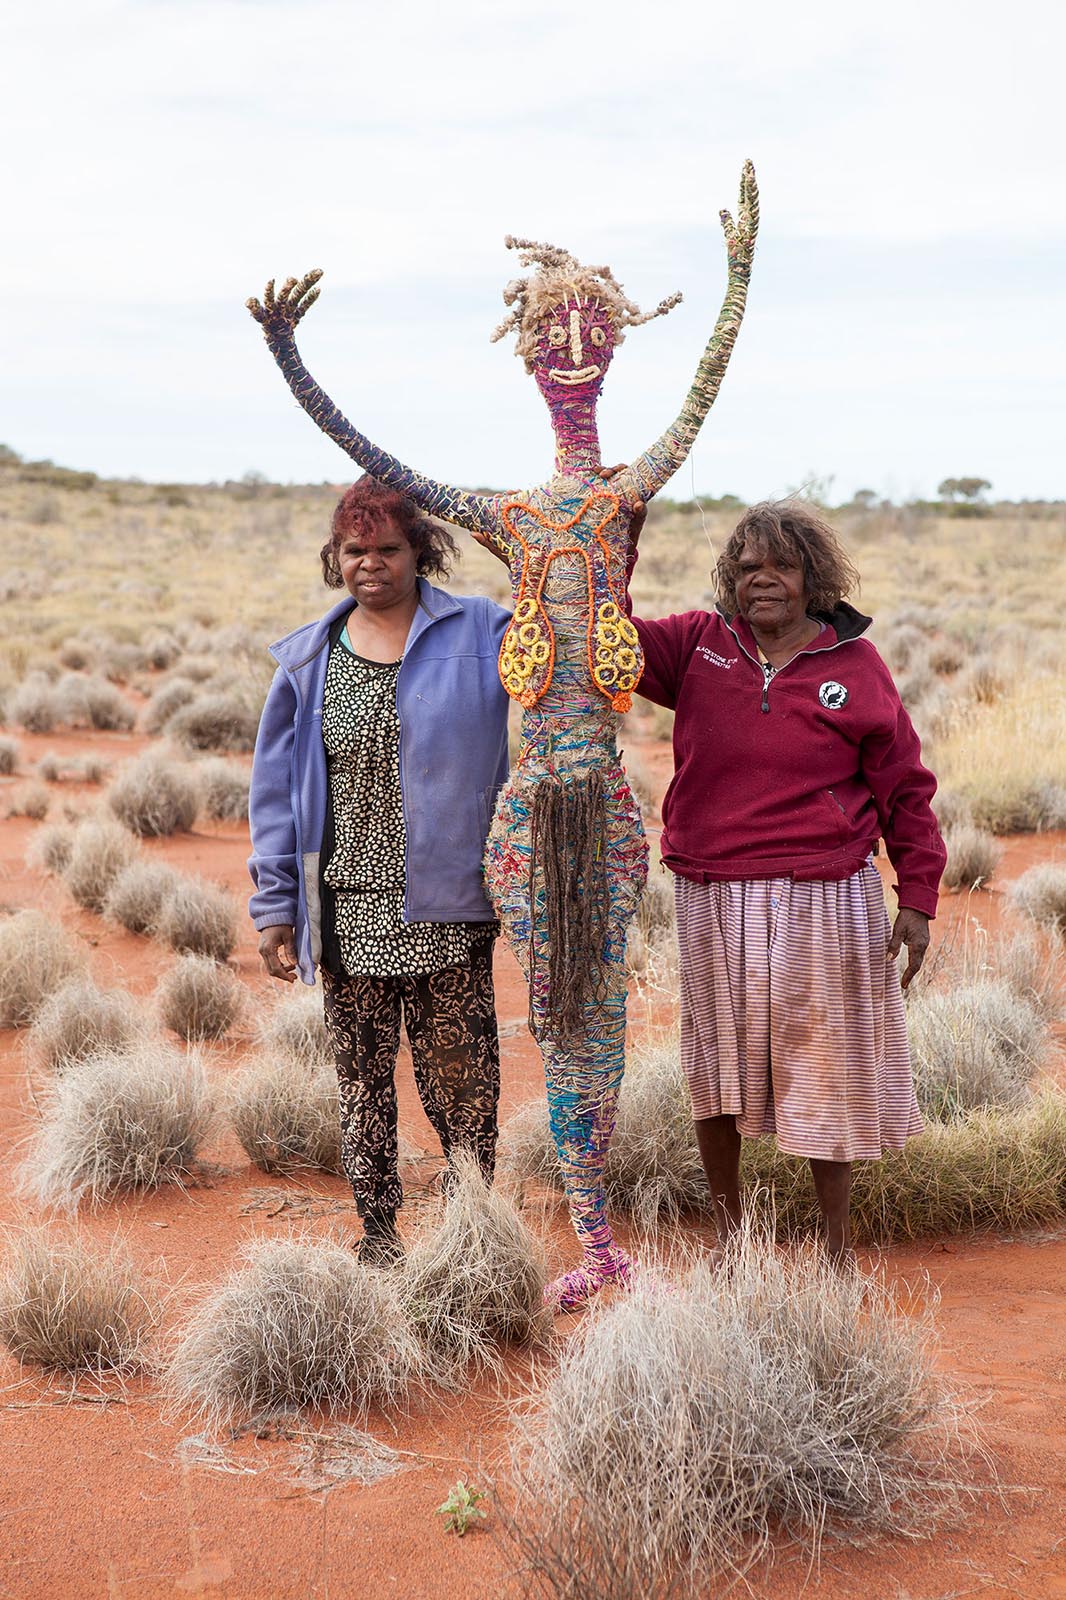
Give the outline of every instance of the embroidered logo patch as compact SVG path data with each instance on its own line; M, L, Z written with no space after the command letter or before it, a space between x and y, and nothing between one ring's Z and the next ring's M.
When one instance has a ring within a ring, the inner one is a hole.
M848 701L849 693L846 687L834 680L828 680L822 683L818 691L818 697L822 706L831 710L841 709Z

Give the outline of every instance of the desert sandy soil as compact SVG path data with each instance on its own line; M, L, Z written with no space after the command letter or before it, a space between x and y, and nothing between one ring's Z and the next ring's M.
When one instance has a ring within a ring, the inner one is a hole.
M445 1534L435 1510L457 1478L490 1484L507 1441L506 1392L486 1381L462 1397L428 1398L401 1415L370 1414L366 1428L400 1455L402 1470L369 1486L350 1484L318 1492L306 1472L309 1438L237 1438L212 1459L189 1418L166 1412L153 1379L74 1385L0 1357L3 1486L0 1492L0 1596L127 1600L219 1595L241 1600L345 1600L348 1596L435 1600L514 1594L515 1558L487 1524L462 1540ZM1066 1230L1019 1237L957 1238L889 1251L870 1265L905 1284L927 1277L939 1292L940 1366L981 1407L981 1426L1002 1493L983 1493L961 1521L926 1541L880 1540L865 1548L826 1543L819 1573L810 1575L806 1557L784 1554L749 1580L756 1595L926 1600L1066 1598ZM358 1231L344 1182L318 1174L302 1182L264 1177L226 1135L205 1153L210 1166L197 1186L126 1199L85 1220L93 1235L123 1231L138 1262L172 1288L166 1323L175 1325L188 1294L224 1275L241 1243L303 1223L317 1230ZM96 980L147 996L172 957L150 942L108 927L25 867L22 853L35 824L11 818L0 831L0 912L38 904L86 940ZM538 1054L525 1029L525 993L515 964L502 944L496 961L504 1079L502 1120L542 1088ZM0 1222L15 1223L22 1216L9 1181L33 1118L20 1034L0 1032L0 1136L6 1181L0 1189ZM145 850L246 894L246 829L222 824L213 830L145 844ZM21 736L27 767L45 748L126 758L144 744L137 735ZM997 882L1000 886L1037 859L1066 859L1066 839L1010 840ZM947 898L938 930L974 915L997 936L1001 890L970 899ZM233 962L256 1011L272 1000L247 926ZM401 1130L416 1148L429 1151L434 1140L401 1061ZM574 1253L564 1211L547 1198L532 1211L560 1262ZM407 1168L406 1227L416 1221L438 1161L429 1155ZM629 735L660 792L669 770L669 749ZM209 1048L214 1072L229 1073L248 1047L247 1033ZM505 1391L522 1392L531 1377L531 1358L518 1353L508 1359ZM636 1032L670 1019L638 1002L633 1008ZM331 1437L338 1424L307 1417L305 1433ZM578 1319L561 1319L555 1337L565 1340ZM686 1222L684 1234L705 1239L706 1229Z

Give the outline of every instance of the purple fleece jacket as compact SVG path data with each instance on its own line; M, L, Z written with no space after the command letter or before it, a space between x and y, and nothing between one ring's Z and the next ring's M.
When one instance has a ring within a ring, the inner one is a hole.
M937 782L921 761L919 741L888 670L874 646L860 636L871 620L843 604L820 634L766 682L754 637L744 619L699 610L651 622L634 618L647 663L637 693L676 711L673 735L675 774L663 802L662 860L679 875L698 881L790 876L796 879L842 879L859 869L881 836L897 875L899 904L934 916L946 853L930 803Z
M401 723L400 774L406 829L406 921L479 922L495 919L484 889L482 860L496 795L508 776L507 696L498 677L497 658L510 613L486 598L451 595L419 578L419 603L397 679L397 707ZM293 632L270 648L279 665L265 703L255 748L249 808L253 852L248 864L255 889L248 906L255 927L294 926L300 977L312 984L321 950L319 860L327 809L328 781L322 730L322 705L331 625L353 608L347 595L326 616Z

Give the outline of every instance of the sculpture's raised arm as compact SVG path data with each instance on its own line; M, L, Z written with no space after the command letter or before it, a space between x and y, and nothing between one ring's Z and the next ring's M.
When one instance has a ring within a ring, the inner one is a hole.
M758 225L758 192L753 165L747 160L742 171L736 222L724 209L720 215L727 246L728 282L724 300L713 332L704 351L692 385L678 417L613 486L624 496L634 493L647 502L661 488L684 461L718 393L743 317Z
M262 303L252 297L245 304L262 329L271 353L298 402L321 430L367 472L410 496L425 511L491 539L499 527L499 497L488 497L434 481L399 461L361 434L309 374L296 347L295 328L318 297L322 269L314 269L299 280L289 278L276 292L273 279L266 285Z

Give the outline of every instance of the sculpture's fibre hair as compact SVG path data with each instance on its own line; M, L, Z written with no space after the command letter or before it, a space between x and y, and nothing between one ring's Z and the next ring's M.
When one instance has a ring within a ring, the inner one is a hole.
M159 1316L153 1287L141 1279L122 1243L116 1240L103 1246L72 1229L30 1228L12 1237L0 1271L0 1341L17 1359L72 1373L113 1371L138 1365Z
M555 245L509 236L505 240L506 248L518 250L521 265L537 269L531 276L512 280L503 291L504 304L513 308L490 336L494 343L513 331L517 333L515 353L525 361L527 371L532 371L538 331L546 314L555 306L569 299L595 301L610 315L615 346L623 341L625 328L641 325L672 310L683 298L679 291L663 299L653 311L644 312L628 298L609 267L582 265L570 252Z
M541 1015L534 1015L533 997L538 987L536 951L531 951L530 982L530 1027L536 1037L543 1032L564 1046L587 1028L586 1006L605 997L605 976L602 949L610 906L606 867L607 835L602 771L596 770L580 780L542 779L533 790L531 808L530 900L535 903L539 888L543 892L548 963L546 1001Z

